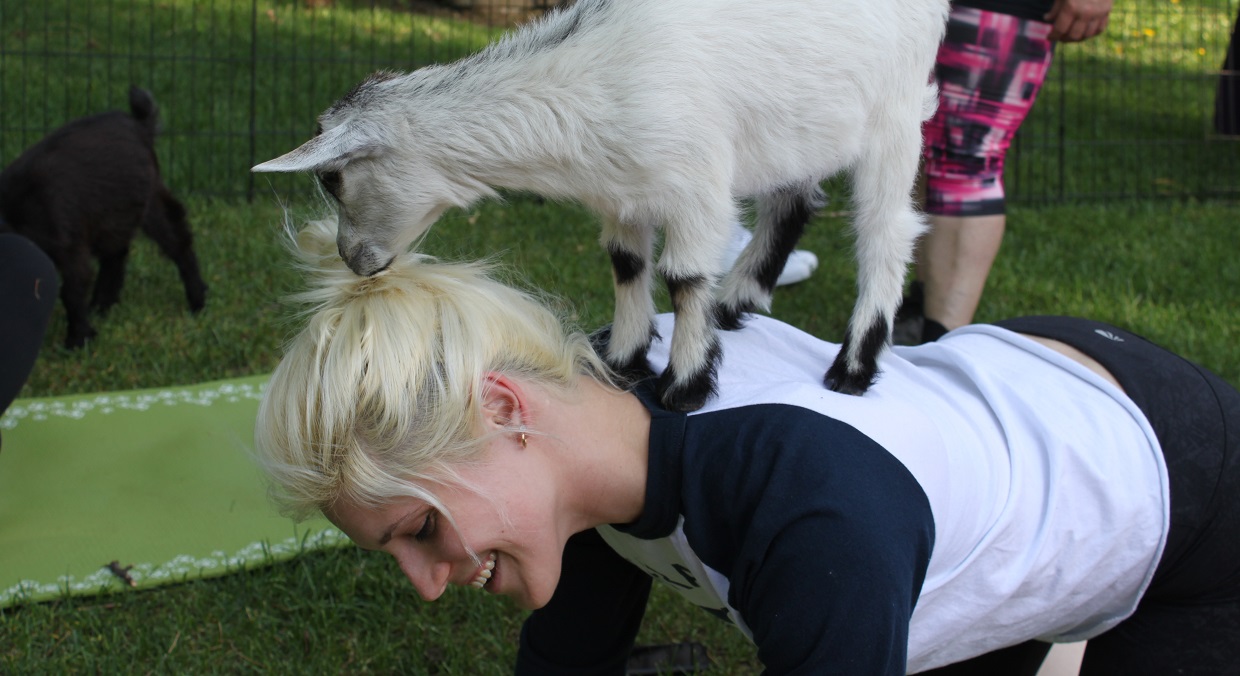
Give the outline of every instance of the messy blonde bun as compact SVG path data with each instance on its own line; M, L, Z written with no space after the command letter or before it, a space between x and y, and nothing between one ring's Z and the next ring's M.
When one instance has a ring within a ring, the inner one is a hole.
M437 499L409 484L412 478L444 483L454 477L453 468L474 458L481 446L476 434L481 417L479 392L487 372L501 372L567 391L580 373L611 383L609 372L580 331L570 330L538 298L494 279L491 265L483 263L447 263L413 252L396 257L387 269L368 278L352 274L336 253L334 220L313 221L294 234L292 247L308 279L308 288L294 297L306 314L304 327L291 340L266 389L256 420L256 450L274 499L283 512L298 519L326 509L341 498L360 505L380 505L399 496L413 496L439 506Z

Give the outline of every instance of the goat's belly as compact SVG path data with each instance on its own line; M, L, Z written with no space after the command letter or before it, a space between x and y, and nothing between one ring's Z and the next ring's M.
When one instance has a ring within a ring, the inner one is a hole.
M852 165L864 147L866 127L863 110L859 104L855 109L834 111L834 117L829 117L822 111L793 120L792 124L775 116L759 117L753 123L737 126L750 131L734 139L733 162L733 193L748 195L769 192L771 188L819 180L833 175Z
M732 191L734 195L747 197L768 194L774 190L789 186L817 182L841 172L854 163L859 147L830 148L819 155L805 156L793 151L738 162L732 185Z

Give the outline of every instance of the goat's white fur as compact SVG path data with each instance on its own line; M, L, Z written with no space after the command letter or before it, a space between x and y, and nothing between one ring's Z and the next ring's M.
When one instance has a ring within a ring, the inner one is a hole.
M929 78L948 12L948 0L580 0L459 62L370 78L320 116L321 134L287 155L259 165L254 170L340 172L338 249L355 272L372 275L409 246L450 206L465 207L503 187L582 202L603 216L604 242L650 259L654 227L664 227L665 244L657 267L669 279L703 277L704 288L687 290L679 305L671 359L679 386L703 370L715 340L712 305L739 198L758 200L757 234L720 290L720 303L737 309L768 308L770 288L755 281L755 270L767 260L787 203L814 199L819 181L842 170L852 169L860 291L842 357L850 374L865 368L861 339L878 324L890 327L915 239L925 227L911 200L921 145L920 125L938 98ZM649 264L627 289L619 286L609 359L619 364L650 344Z

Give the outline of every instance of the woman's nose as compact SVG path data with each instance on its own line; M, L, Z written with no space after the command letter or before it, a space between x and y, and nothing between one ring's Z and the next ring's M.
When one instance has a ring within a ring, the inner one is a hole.
M397 555L397 559L401 569L423 599L427 601L434 601L442 595L446 588L450 577L451 567L449 563L428 561L419 557Z

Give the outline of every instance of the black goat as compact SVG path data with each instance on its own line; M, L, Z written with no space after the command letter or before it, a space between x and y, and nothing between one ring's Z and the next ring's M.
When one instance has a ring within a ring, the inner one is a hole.
M119 300L132 239L140 227L177 266L191 310L196 313L204 307L207 288L201 277L184 206L164 186L153 146L158 124L157 107L149 92L134 86L129 91L130 114L114 111L75 120L55 130L27 150L0 173L0 231L12 231L31 239L55 262L62 278L60 297L68 317L67 348L77 348L96 335L88 316L91 309L104 313ZM87 298L93 270L92 257L99 258L99 270L88 305Z

